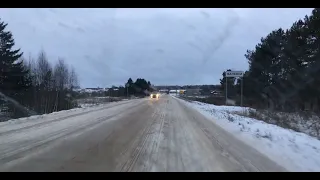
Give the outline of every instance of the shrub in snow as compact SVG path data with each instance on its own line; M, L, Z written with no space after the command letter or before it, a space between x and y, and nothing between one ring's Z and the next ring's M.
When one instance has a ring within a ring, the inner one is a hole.
M319 116L313 115L307 115L306 113L302 112L291 113L281 112L277 112L266 110L262 110L246 109L242 111L229 112L229 113L236 114L241 116L248 117L263 121L267 123L273 124L287 129L291 129L298 132L302 132L315 137L320 138L320 120Z

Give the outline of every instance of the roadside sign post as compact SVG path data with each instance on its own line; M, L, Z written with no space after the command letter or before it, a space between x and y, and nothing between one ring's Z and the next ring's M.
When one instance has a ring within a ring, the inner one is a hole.
M125 84L127 93L127 99L129 97L128 93L128 89L129 85L128 83Z
M242 71L225 71L226 87L226 105L227 103L227 78L230 77L237 77L241 78L241 101L240 103L242 107L243 105L243 78L244 72Z
M243 105L243 79L244 79L242 75L241 80L241 108Z
M226 92L225 94L226 98L225 96L226 100L226 106L227 104L227 75L225 78L226 84L225 82L226 86Z

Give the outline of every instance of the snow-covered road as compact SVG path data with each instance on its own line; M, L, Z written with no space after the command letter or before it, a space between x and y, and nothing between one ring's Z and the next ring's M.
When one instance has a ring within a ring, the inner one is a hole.
M268 158L213 123L206 117L181 101L164 94L159 100L150 99L146 98L114 103L96 107L67 111L44 116L40 116L9 121L0 124L0 171L287 171Z

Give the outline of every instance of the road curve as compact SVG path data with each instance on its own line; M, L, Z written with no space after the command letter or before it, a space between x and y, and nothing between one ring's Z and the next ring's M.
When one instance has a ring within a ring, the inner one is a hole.
M220 172L237 171L244 172L249 171L287 171L252 148L235 138L196 111L186 106L179 100L164 94L159 100L151 99L139 99L116 105L77 115L67 116L52 120L52 122L33 125L11 130L7 132L0 132L0 171L123 171L127 172L136 171L159 172L177 171L181 172L188 171L216 171Z

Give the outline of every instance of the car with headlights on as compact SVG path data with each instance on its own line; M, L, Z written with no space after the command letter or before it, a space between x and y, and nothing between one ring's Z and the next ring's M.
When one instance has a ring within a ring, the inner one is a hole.
M150 96L151 99L159 99L160 95L159 93L151 93Z

